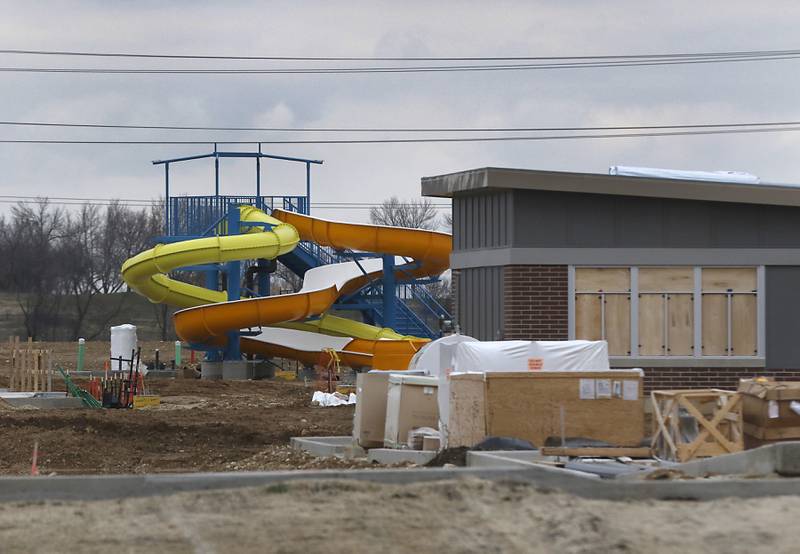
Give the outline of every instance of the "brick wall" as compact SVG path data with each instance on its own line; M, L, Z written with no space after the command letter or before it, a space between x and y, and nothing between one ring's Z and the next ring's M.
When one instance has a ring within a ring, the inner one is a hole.
M504 289L504 313L503 320L505 340L564 340L568 338L568 276L567 265L516 265L503 267Z
M800 380L800 369L767 370L762 368L697 368L693 367L675 368L644 368L644 382L645 392L649 394L650 390L666 389L699 388L720 388L730 390L737 390L739 378L749 378L758 376L773 377L779 380Z

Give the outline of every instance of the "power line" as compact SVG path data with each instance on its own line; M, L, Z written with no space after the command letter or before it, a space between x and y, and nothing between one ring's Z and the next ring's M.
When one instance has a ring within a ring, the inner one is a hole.
M151 207L163 204L163 200L153 199L118 199L83 197L26 196L22 195L0 195L0 203L15 203L30 204L44 202L56 205L71 205L78 206L87 205L108 206L119 204L131 207ZM357 202L312 202L310 207L318 209L369 209L382 207L383 203ZM427 205L434 209L451 209L450 204L431 203ZM400 203L392 206L401 207L413 207L419 205L411 203ZM172 198L181 198L177 196Z
M424 66L393 66L328 67L294 68L238 68L234 69L212 68L95 68L73 67L0 67L0 72L11 73L20 73L138 75L272 75L325 74L359 74L404 73L469 72L546 70L559 69L579 69L676 65L787 60L800 58L800 53L763 56L689 58L646 60L626 60L602 62L582 62L531 64L471 65Z
M319 127L315 128L285 127L188 126L172 125L107 124L91 123L13 121L0 121L0 126L20 126L43 127L107 129L146 130L174 130L207 131L274 132L367 132L372 133L397 132L545 132L633 130L682 129L761 127L776 127L800 125L800 121L748 122L657 125L584 126L530 127L389 127L382 128L374 127Z
M756 50L708 52L602 55L562 56L505 56L407 57L352 56L274 56L228 55L178 54L103 52L47 50L11 49L0 49L0 54L50 56L120 58L202 60L281 61L502 61L506 60L527 61L605 60L620 59L696 58L703 57L726 57L771 56L791 54L800 54L800 50Z
M7 144L64 144L87 145L255 145L292 145L303 144L307 145L330 144L391 144L438 143L495 142L530 141L611 139L653 137L740 134L786 132L800 131L800 126L730 129L714 129L632 133L575 134L569 135L508 136L500 137L463 137L417 138L355 139L286 140L251 140L247 141L215 140L75 140L49 139L0 139L0 143Z

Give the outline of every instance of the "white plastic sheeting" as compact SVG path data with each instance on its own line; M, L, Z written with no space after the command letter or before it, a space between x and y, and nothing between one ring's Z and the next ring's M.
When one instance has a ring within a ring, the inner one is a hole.
M703 181L728 182L746 184L758 184L761 182L759 177L750 173L734 171L700 171L624 166L617 165L609 167L609 174L613 175L658 178Z
M422 370L427 374L438 378L437 402L439 410L440 430L448 420L449 408L449 374L453 371L455 351L458 345L466 342L477 343L477 339L466 335L455 334L443 337L429 343L416 353L409 364L409 370Z
M454 371L465 372L550 370L558 371L581 370L606 370L610 368L606 341L572 340L574 341L516 341L470 342L460 343L455 350Z
M410 362L408 368L410 370L422 370L427 374L433 376L438 376L442 373L452 369L453 365L453 355L455 351L455 346L462 342L479 342L475 338L465 335L455 334L446 336L431 342L422 347L413 357Z
M130 360L133 351L137 349L137 329L135 325L129 324L124 324L117 326L112 326L110 330L111 356L112 360L120 357L124 360ZM111 363L112 370L118 370L119 364Z
M312 404L317 404L322 407L332 407L336 406L356 404L357 399L356 394L352 393L348 396L338 393L330 393L319 391L314 391L312 398Z

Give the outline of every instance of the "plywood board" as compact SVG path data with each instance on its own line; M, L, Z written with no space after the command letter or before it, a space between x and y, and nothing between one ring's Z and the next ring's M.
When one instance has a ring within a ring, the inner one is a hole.
M486 437L486 419L485 386L483 374L455 375L451 380L449 391L449 410L447 426L447 447L473 446Z
M668 349L667 354L671 356L689 356L693 355L694 336L693 313L694 307L692 294L671 294L667 296L668 314Z
M630 272L629 268L575 268L575 290L578 292L595 292L599 291L612 292L625 292L630 290Z
M702 294L702 337L703 341L702 350L703 355L708 356L722 356L727 355L727 295L723 294Z
M647 268L639 268L638 279L639 292L692 292L694 289L694 273L692 267L664 267L660 268L649 267Z
M756 268L751 267L749 268L702 268L702 292L724 292L730 290L736 292L749 292L757 289Z
M575 333L576 339L593 340L602 340L601 317L601 296L595 293L590 294L576 294L575 309Z
M609 354L613 356L626 356L630 355L630 296L626 294L607 294L605 297L605 331Z
M606 371L602 372L552 372L486 373L486 432L488 436L508 436L527 440L538 446L543 446L548 437L561 437L561 409L564 409L564 434L568 437L582 437L605 441L614 446L639 446L644 436L644 398L642 394L641 376L633 372ZM589 378L611 382L612 391L618 389L613 383L635 382L639 392L634 400L628 400L618 397L595 399L580 399L580 380Z
M665 355L664 346L664 299L662 294L639 294L639 356L661 356Z
M755 294L734 294L732 298L731 314L732 322L732 355L739 356L752 356L757 355L757 303Z

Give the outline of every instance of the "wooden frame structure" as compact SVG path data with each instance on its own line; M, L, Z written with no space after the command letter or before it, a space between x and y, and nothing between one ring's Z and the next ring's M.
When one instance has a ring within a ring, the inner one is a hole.
M22 349L19 337L10 337L9 341L12 363L9 390L17 392L52 392L54 374L51 350L34 348L35 344L30 337Z
M651 446L654 455L661 458L680 462L684 462L697 458L708 457L742 451L744 445L741 395L735 392L716 389L699 389L695 390L673 390L651 391L653 410L653 435Z

